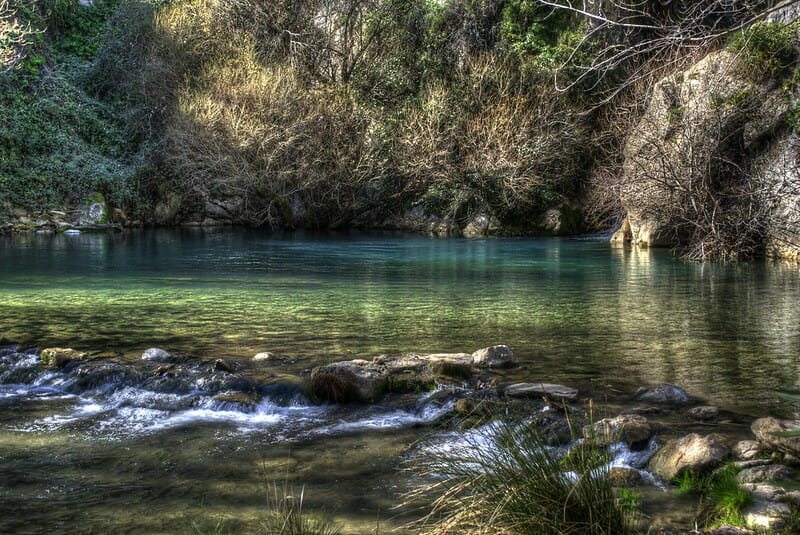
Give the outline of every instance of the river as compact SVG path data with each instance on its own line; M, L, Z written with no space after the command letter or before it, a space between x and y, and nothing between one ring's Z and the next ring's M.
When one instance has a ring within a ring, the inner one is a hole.
M302 396L302 378L312 366L338 360L414 352L469 352L498 342L510 345L522 366L498 376L498 381L533 380L577 386L585 397L600 401L611 392L633 392L637 386L669 382L683 386L692 396L738 414L757 416L783 408L773 391L798 383L800 372L800 270L774 263L694 264L675 259L670 252L610 248L603 236L568 239L445 239L382 233L273 233L236 229L186 229L52 236L29 235L0 238L0 332L17 345L0 368L0 533L190 532L192 522L223 517L229 529L247 531L264 511L265 482L286 482L304 489L308 508L324 510L359 534L400 525L410 517L393 509L411 476L402 467L414 455L416 441L438 433L428 424L447 408L429 405L424 396L399 404L355 407L317 406ZM149 373L139 357L147 347L163 347L189 362L208 363L219 358L252 371L254 354L268 350L280 357L259 372L265 394L255 407L243 408L216 401L201 387L166 389L115 377L102 384L82 385L78 371L42 371L25 348L71 347L138 374Z

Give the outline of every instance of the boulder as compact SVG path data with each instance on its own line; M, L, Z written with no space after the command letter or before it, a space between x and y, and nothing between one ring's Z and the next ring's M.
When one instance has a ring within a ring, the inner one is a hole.
M366 402L373 402L380 398L387 389L387 379L385 374L375 368L351 361L344 361L315 367L311 372L310 383L310 393L316 400L338 403L343 403L355 401Z
M639 401L656 404L677 405L683 405L688 403L690 399L687 393L679 387L668 383L659 384L656 388L650 390L641 388L635 393L634 398Z
M257 362L272 361L276 360L277 356L273 353L269 352L259 352L251 359Z
M418 355L406 355L399 357L377 357L370 363L365 362L365 365L374 367L384 375L386 382L385 388L387 392L398 393L415 393L432 390L436 385L433 372L427 360Z
M95 193L91 199L87 201L85 205L81 210L77 223L80 226L85 226L98 225L108 223L109 219L109 211L105 199L102 194Z
M481 212L474 216L464 228L462 232L465 237L477 237L486 236L497 232L502 228L499 220L495 217L485 212Z
M786 497L786 492L783 488L761 483L744 483L741 488L749 491L754 499L753 503L741 512L748 527L756 529L776 530L781 528L785 523L785 519L791 512L791 506L783 501Z
M149 361L154 362L167 362L171 361L173 357L172 354L160 348L148 348L142 353L141 360Z
M57 368L63 367L71 362L85 359L87 355L85 352L80 352L70 348L45 348L40 353L40 357L43 364L48 367Z
M795 429L800 428L800 421L780 420L770 417L755 420L751 426L752 432L764 449L771 451L777 451L797 457L800 457L800 436L794 437L784 437L778 436L775 434Z
M537 383L518 383L506 387L505 394L510 397L536 397L547 396L557 398L572 400L577 398L578 390L573 388L557 384Z
M761 447L758 441L748 440L744 440L737 443L733 451L734 457L743 461L749 461L757 459L762 452Z
M473 355L462 353L443 353L439 354L432 354L420 356L428 365L433 373L437 375L455 378L466 379L472 376L473 360Z
M700 472L712 469L720 464L730 454L730 450L715 435L700 436L696 432L678 439L674 439L669 441L653 455L648 464L648 470L663 480L669 482L687 470Z
M506 345L495 345L475 351L472 355L472 362L475 366L489 368L506 368L514 366L516 362L512 350Z
M645 417L638 415L621 415L614 418L606 418L599 421L590 426L586 426L583 430L584 438L594 437L599 444L605 445L620 441L624 442L633 448L647 441L650 437L652 433L651 427Z
M761 483L765 482L785 480L789 478L793 472L792 468L782 465L767 465L763 466L757 466L743 469L737 474L736 479L740 484L749 483Z

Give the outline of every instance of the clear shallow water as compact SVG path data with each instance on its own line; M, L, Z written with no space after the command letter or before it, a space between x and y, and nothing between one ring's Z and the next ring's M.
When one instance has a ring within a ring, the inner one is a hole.
M534 380L571 384L599 401L610 391L632 391L636 386L667 381L681 385L693 395L731 410L757 415L776 407L772 390L800 380L800 269L773 264L701 265L680 262L664 251L644 252L611 249L604 240L450 239L372 234L274 235L238 230L146 231L121 235L31 236L0 239L0 332L24 346L62 346L109 353L115 362L136 364L143 349L156 345L202 361L222 357L236 362L266 350L290 357L293 363L273 370L273 375L294 376L318 363L385 353L470 351L495 343L508 343L523 365L501 381ZM413 427L435 418L438 408L413 399L407 405L352 409L314 406L300 396L266 397L252 411L216 404L202 385L191 392L153 392L134 380L105 390L74 390L68 373L3 384L0 395L0 532L70 532L80 525L88 531L175 532L200 515L234 512L241 521L256 518L263 503L262 472L308 485L311 506L324 506L365 532L395 503L404 478L395 469L422 431ZM37 363L15 360L17 368Z

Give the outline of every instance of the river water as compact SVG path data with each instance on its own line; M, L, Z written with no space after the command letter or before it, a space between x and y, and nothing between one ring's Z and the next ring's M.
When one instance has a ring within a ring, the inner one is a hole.
M307 508L324 510L359 534L401 525L409 516L393 509L410 476L400 468L414 454L416 441L438 433L427 424L447 409L420 396L397 403L367 407L316 406L302 395L303 374L314 365L339 360L409 352L469 352L498 342L510 345L522 366L497 377L500 383L520 380L554 382L579 387L583 397L595 400L662 382L678 383L694 397L739 414L756 416L783 409L773 392L800 381L800 269L766 262L729 265L684 263L665 251L636 251L610 248L602 236L577 239L445 239L389 234L268 234L255 231L191 229L69 236L17 236L0 240L0 332L17 344L0 359L0 532L44 533L101 532L190 532L192 522L222 518L229 530L252 531L264 509L266 481L304 486ZM263 396L252 407L220 402L215 395L238 386L220 383L208 364L218 357L244 369L257 380ZM139 357L147 347L161 347L196 365L196 374L174 383L159 382ZM83 367L43 371L32 348L69 347L96 355L90 382ZM255 365L250 359L263 350L279 355L277 362Z

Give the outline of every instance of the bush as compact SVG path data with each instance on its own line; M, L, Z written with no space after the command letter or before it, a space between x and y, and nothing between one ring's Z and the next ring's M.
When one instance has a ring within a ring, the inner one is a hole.
M796 46L797 40L798 22L786 25L775 23L757 23L735 35L730 44L731 49L740 55L740 71L759 80L764 80L775 77L786 70L795 62L797 54Z

